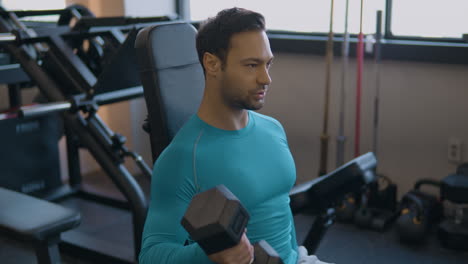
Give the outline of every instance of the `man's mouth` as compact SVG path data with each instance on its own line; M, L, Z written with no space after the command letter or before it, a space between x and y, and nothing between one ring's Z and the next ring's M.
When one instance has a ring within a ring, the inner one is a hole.
M255 94L255 98L258 100L262 99L264 98L266 94L266 90L261 90L263 91L260 91Z

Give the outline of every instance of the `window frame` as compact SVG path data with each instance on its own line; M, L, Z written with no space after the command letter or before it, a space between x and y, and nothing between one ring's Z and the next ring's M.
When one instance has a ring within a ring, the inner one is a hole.
M392 7L392 0L386 0L385 11L385 25L383 31L383 37L381 45L381 60L387 60L408 61L434 63L451 64L464 64L468 65L468 41L461 38L432 38L413 36L397 36L393 34L391 29ZM327 33L301 33L286 31L278 31L268 30L267 33L269 37L271 46L274 52L282 52L306 54L321 55L326 55ZM179 15L181 19L187 20L190 16L189 5L189 0L175 0L176 11ZM343 43L343 34L337 33L334 36L334 57L341 57L341 47ZM357 34L351 34L349 56L352 58L356 56ZM373 58L374 54L365 53L365 58ZM199 23L192 22L197 28Z

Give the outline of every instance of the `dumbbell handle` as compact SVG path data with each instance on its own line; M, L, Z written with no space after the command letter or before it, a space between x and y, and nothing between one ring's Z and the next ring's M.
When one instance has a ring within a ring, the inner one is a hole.
M283 262L277 253L265 240L262 240L254 244L254 259L253 264L283 264Z
M227 188L223 185L219 185L196 195L191 201L181 222L182 225L190 235L208 255L233 247L239 243L250 216L237 197ZM254 245L255 259L253 263L258 264L282 264L281 259L273 248L267 242L262 240ZM215 201L224 201L230 201L224 204L223 212L230 212L230 214L226 215L216 211L222 209L212 204ZM220 232L221 227L226 232Z

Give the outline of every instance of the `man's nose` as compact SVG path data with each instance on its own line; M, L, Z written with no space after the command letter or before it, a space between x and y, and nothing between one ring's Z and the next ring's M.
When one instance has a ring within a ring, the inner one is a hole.
M258 83L262 85L268 85L272 82L271 78L269 74L269 69L265 67L261 67L263 68L259 73L257 79Z

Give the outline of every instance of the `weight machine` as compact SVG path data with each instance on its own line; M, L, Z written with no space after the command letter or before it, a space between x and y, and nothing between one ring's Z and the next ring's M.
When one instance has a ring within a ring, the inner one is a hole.
M114 132L101 120L97 113L99 106L141 97L143 93L138 74L133 46L137 32L142 28L152 24L165 23L174 18L168 17L138 18L121 17L111 18L94 18L83 7L75 6L62 10L26 11L7 11L0 7L0 45L16 64L10 68L2 67L6 71L13 71L24 79L25 74L33 84L37 86L48 103L24 107L12 113L0 115L0 119L23 118L28 119L56 112L60 114L64 127L67 151L69 183L56 188L48 189L41 193L40 198L56 202L62 202L71 197L76 197L131 211L133 226L133 252L112 252L104 250L111 247L112 242L103 242L99 239L85 238L74 230L67 232L62 239L61 248L82 257L86 255L95 260L114 263L123 263L134 262L140 250L141 235L146 215L147 201L140 185L124 165L124 160L128 158L133 159L147 179L151 177L151 171L140 155L128 149L125 145L125 137ZM83 189L78 152L80 148L87 149L100 166L124 196L127 201L122 201L101 195L90 193ZM59 23L42 27L30 27L21 17L51 15L60 15ZM17 92L10 93L11 101L18 103ZM73 25L69 24L72 18L78 21Z

